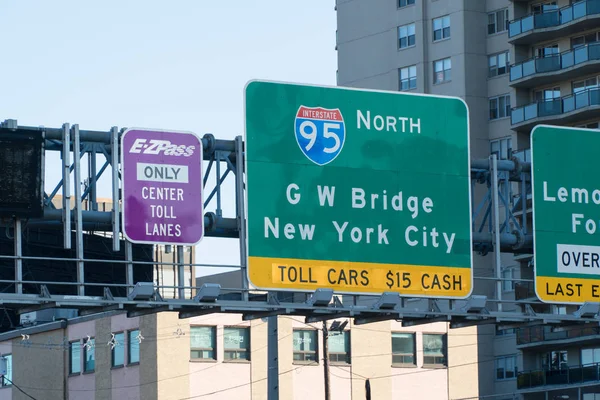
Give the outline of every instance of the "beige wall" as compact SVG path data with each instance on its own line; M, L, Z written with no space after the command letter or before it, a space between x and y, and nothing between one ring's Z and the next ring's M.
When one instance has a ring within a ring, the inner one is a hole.
M20 344L21 338L17 338L12 340L13 370L13 381L34 398L48 400L64 400L64 395L68 370L68 353L61 345L66 337L63 328L35 335L35 340L31 340L39 345L27 347ZM12 400L31 400L19 391L12 389ZM40 346L41 343L53 343L52 349Z
M114 400L120 399L173 400L205 395L212 399L261 400L267 398L267 320L243 321L240 314L213 314L180 320L177 313L164 312L159 314L136 318L128 318L123 314L69 324L65 330L60 329L30 336L33 343L61 343L65 340L85 340L88 334L96 339L96 367L93 373L68 376L69 348L55 350L28 348L19 345L20 337L0 344L3 354L12 351L15 382L22 380L27 387L32 386L31 394L43 399ZM332 364L330 368L330 391L332 400L365 399L365 379L370 380L373 398L379 400L394 399L401 395L406 398L443 399L477 396L479 388L477 381L478 346L476 328L448 330L448 324L440 323L406 327L395 320L356 326L349 322L352 364ZM279 396L283 400L323 399L324 385L322 322L306 324L304 318L281 316L278 320ZM131 330L139 327L144 338L140 346L140 365L127 365L127 345L125 345L125 367L111 368L111 349L106 344L110 339L111 333ZM251 362L226 362L223 353L223 333L226 326L250 327ZM216 326L216 360L191 360L190 355L190 329L192 325ZM423 333L448 333L448 361L451 368L424 368L423 363ZM392 365L391 332L415 332L417 361L415 367L397 367ZM313 328L318 332L318 363L310 364L293 362L293 330ZM16 391L9 389L0 389L0 399L22 399ZM469 385L464 385L465 377L469 377Z
M190 377L189 372L189 320L179 320L177 313L165 312L157 315L156 344L157 378L157 398L161 400L172 400L184 398L189 396ZM175 335L179 326L184 336Z

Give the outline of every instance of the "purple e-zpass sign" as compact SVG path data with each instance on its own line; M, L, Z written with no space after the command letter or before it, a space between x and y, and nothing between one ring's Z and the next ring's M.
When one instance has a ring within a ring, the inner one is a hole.
M198 137L190 132L151 130L131 127L124 132L121 139L122 191L122 202L123 232L127 240L136 243L188 245L195 245L202 239L204 230L203 217L202 178L201 170L202 160L202 144Z

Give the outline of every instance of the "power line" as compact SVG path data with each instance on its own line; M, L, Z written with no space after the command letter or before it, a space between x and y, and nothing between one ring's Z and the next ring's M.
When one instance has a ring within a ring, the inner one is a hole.
M182 398L178 400L189 400L207 396L220 393L242 387L254 384L268 379L269 378L265 377L257 380L242 384L238 385L232 387L211 392L190 397ZM287 371L282 372L278 374L280 376L303 368L305 366L300 366L291 369Z
M18 386L8 378L5 375L3 378L16 388L26 396L33 400L37 400L37 399L27 393Z

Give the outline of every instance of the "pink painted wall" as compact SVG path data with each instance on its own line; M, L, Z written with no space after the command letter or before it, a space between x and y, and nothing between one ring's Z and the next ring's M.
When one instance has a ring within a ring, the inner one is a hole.
M112 398L122 400L136 400L140 399L139 382L140 384L139 365L128 366L127 363L124 367L111 370L112 384ZM139 318L127 318L126 314L121 314L111 318L111 332L120 332L139 328ZM127 345L127 335L125 335L125 364L128 358ZM140 332L142 336L145 334Z
M223 362L223 326L239 326L239 327L250 326L250 322L243 322L239 315L219 314L205 316L193 318L189 321L191 326L196 325L217 325L217 331L216 345L217 349L217 362L195 361L189 361L189 367L190 397L214 392L238 386L238 388L232 389L206 397L217 400L221 399L251 400L251 365L249 362L245 363L233 362Z
M74 398L84 400L95 400L95 373L90 373L88 374L83 374L67 377L67 389L69 392L69 398ZM88 334L91 338L95 338L95 321L88 321L81 323L68 325L67 333L69 342L70 341L82 339L82 343L86 342ZM84 352L82 347L81 356L83 360ZM100 344L96 341L96 345Z

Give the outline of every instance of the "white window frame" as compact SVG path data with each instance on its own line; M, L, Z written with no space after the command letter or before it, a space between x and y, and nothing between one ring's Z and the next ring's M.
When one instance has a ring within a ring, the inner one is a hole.
M434 84L439 84L451 81L451 72L452 68L451 61L451 57L441 59L433 62L433 74L434 72L433 81ZM449 71L450 75L448 78L446 75L447 71ZM438 66L442 66L440 70L438 70ZM438 79L439 76L441 76L441 80ZM449 67L446 68L447 63Z
M497 120L510 117L511 104L510 101L510 94L505 94L489 98L489 121ZM492 115L492 104L495 104L495 116ZM502 101L504 103L502 107L501 105Z
M408 91L416 89L417 85L417 76L416 65L411 65L413 66L409 66L399 69L399 91ZM403 84L405 81L407 84L407 88L403 90ZM405 78L403 78L403 73L407 74ZM410 85L414 82L414 86ZM414 72L414 74L410 73Z
M403 49L410 48L416 46L416 32L415 23L403 25L398 27L397 35L398 37L398 50ZM404 46L401 45L401 40L406 37L406 45ZM402 35L402 31L404 28L406 31L406 35ZM413 42L414 43L410 44L410 38L413 37ZM412 35L410 33L412 29Z
M488 35L493 35L504 32L508 31L509 21L508 7L503 9L497 10L493 12L488 13ZM494 32L490 32L490 28L492 25L491 20L492 16L494 20L493 24L494 28L493 27ZM501 31L498 27L498 23L499 19L503 25Z
M397 3L397 8L402 8L410 6L415 4L415 0L398 0ZM403 5L400 3L404 2L405 4Z
M513 267L507 267L502 270L502 292L506 293L509 292L513 292L515 289L515 275L516 269Z
M496 153L498 160L502 160L509 159L512 155L512 136L501 138L490 141L490 155ZM498 151L494 150L495 145L497 145Z
M448 39L451 37L451 26L450 15L446 15L439 17L432 20L433 30L433 42L436 42ZM440 38L436 39L436 32L440 31ZM436 23L440 23L440 28L436 29ZM445 34L447 29L447 35Z
M510 51L506 51L494 54L488 56L488 78L493 78L497 76L501 76L505 75L509 72L510 64ZM501 60L502 56L504 59L504 65L501 67ZM504 72L500 73L501 68L504 68ZM494 71L494 73L491 72Z
M496 357L495 362L495 373L496 381L500 381L511 380L516 379L518 374L517 359L517 355L510 355L504 356ZM502 369L502 377L499 377L499 370ZM512 376L508 376L507 371L512 371Z

